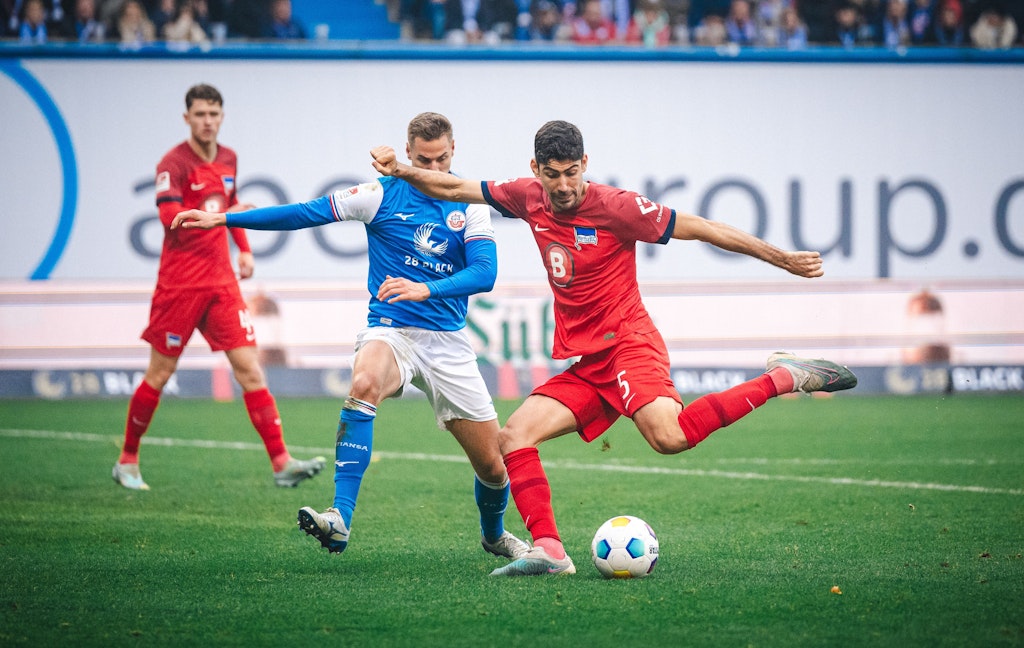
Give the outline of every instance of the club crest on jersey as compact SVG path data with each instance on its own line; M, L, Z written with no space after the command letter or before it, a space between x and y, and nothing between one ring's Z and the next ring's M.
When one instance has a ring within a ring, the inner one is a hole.
M462 231L466 226L466 216L464 212L456 210L449 213L446 218L447 227L454 232Z
M414 237L414 243L416 250L422 254L429 256L438 256L442 255L446 252L448 245L448 239L436 243L430 240L430 237L437 225L436 223L427 223L417 228Z
M223 186L225 190L225 194L230 196L234 190L235 182L234 176L222 176L222 180Z
M598 240L596 228L590 227L580 227L574 227L575 243L576 249L580 250L582 245L598 245Z

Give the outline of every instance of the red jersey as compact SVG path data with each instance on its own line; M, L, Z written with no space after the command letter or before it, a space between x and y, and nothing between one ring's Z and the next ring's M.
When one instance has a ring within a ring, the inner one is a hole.
M561 359L598 352L614 345L616 341L632 334L656 331L654 324L642 303L636 275L636 241L667 244L674 228L675 212L636 193L590 182L582 203L574 210L555 213L540 181L534 177L497 182L482 182L484 198L504 216L522 219L530 225L545 267L554 298L555 336L552 357Z
M235 151L220 144L214 162L207 162L198 156L186 141L173 148L161 159L156 170L156 202L164 228L164 239L156 288L187 288L220 286L237 282L231 259L226 228L215 228L210 230L188 229L169 230L170 223L179 211L195 208L213 212L223 212L237 203L235 182L237 162ZM242 251L250 251L244 230L232 228L231 236Z

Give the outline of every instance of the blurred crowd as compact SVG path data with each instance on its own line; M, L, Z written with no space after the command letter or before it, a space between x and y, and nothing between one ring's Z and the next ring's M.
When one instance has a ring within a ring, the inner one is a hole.
M1024 46L1018 27L1024 19L1024 0L389 0L402 25L404 38L458 42L549 41L582 44L635 44L653 47L672 44L706 46L754 46L799 49L810 44L820 45L905 47L916 46L963 46L991 49Z
M452 43L555 42L593 45L626 44L653 47L675 45L803 48L810 44L852 47L881 46L892 48L919 46L969 47L995 49L1024 46L1024 36L1018 26L1024 22L1024 0L379 0L386 3L390 18L401 25L401 39L412 41L439 41ZM309 37L304 26L292 13L291 0L0 0L0 37L33 44L54 41L105 42L139 45L159 41L192 43L221 42L227 39L268 40L300 40Z
M307 39L306 29L292 14L291 0L0 0L0 36L29 44L56 41L90 43L113 42L131 46L139 46L154 42L177 42L198 44L223 41L228 38L257 40L294 39Z

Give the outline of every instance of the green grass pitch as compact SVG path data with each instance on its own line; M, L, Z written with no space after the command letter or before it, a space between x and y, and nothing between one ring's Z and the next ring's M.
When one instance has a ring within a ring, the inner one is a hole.
M487 574L504 562L480 549L470 467L451 437L437 429L425 400L388 401L380 408L374 450L378 455L365 478L348 551L332 556L295 526L299 506L327 507L334 492L330 473L290 490L273 487L269 463L241 404L165 399L142 446L142 470L153 491L133 492L116 487L109 474L119 450L125 401L0 401L0 646L574 646L1024 646L1024 400L1019 394L780 399L680 456L662 457L651 451L626 419L591 446L570 435L542 446L560 529L579 572L571 577L498 579ZM605 582L590 563L589 540L605 518L627 513L647 519L661 539L661 559L649 579ZM296 456L331 455L339 401L280 399L287 440ZM527 537L514 506L505 517L508 529ZM499 415L504 420L517 403L500 402Z

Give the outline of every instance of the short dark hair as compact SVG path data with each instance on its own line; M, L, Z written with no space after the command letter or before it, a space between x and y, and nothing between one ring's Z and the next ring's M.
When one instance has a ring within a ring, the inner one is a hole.
M213 86L206 84L197 84L190 88L185 95L186 110L190 109L195 100L205 100L223 106L223 98L219 91Z
M547 122L536 132L534 159L539 164L546 164L551 161L574 161L581 160L584 155L584 146L582 134L576 126L566 121L557 120Z
M408 125L407 139L410 144L416 138L426 141L433 141L445 136L451 141L453 140L453 128L451 122L443 115L433 112L423 112L413 118Z

